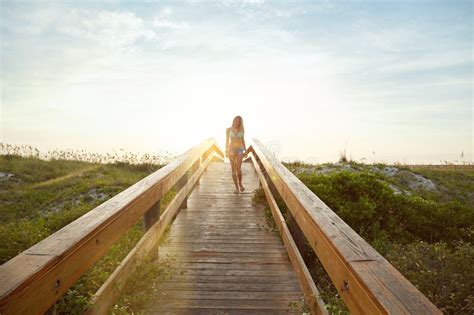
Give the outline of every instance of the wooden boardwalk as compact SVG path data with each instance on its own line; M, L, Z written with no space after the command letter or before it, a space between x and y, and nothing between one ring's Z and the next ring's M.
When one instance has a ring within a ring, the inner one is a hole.
M139 181L0 266L0 311L1 315L18 314L40 314L55 312L57 301L98 261L108 253L110 249L139 219L143 220L144 234L92 297L86 315L103 315L108 314L136 267L143 263L162 263L172 267L172 278L166 280L158 279L160 292L167 294L156 298L147 313L156 314L272 314L301 313L304 295L310 314L327 315L326 307L274 197L279 196L284 203L292 222L299 228L298 237L305 237L351 314L443 314L436 306L281 163L257 138L249 148L251 163L243 163L245 193L234 194L229 163L222 163L224 155L214 139L207 139L190 149L165 166ZM261 184L279 235L268 230L262 207L252 204L253 192ZM161 201L173 187L177 189L174 198L161 211ZM170 232L166 241L156 250L164 233L170 226ZM146 258L157 253L159 258L151 262ZM188 195L187 208L182 207Z
M149 313L187 314L191 313L234 314L264 313L273 314L295 313L301 310L303 296L297 276L291 265L285 248L279 236L269 230L261 207L252 204L253 191L259 186L258 176L252 164L246 162L242 164L243 180L246 191L240 194L234 194L229 163L212 162L188 198L188 206L180 212L171 227L167 242L159 248L159 259L175 259L174 265L177 269L172 278L164 283L163 287L166 297L160 299Z

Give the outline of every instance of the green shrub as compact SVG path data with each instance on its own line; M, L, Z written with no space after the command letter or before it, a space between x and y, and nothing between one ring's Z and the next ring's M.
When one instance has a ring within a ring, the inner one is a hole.
M397 268L400 272L445 313L450 314L474 314L474 300L472 288L474 288L474 248L473 244L474 210L473 206L465 201L465 194L452 193L449 189L457 189L451 177L448 188L442 187L442 177L438 177L438 184L442 192L449 196L430 194L397 194L390 188L383 175L371 173L367 171L354 172L346 171L337 171L326 174L304 173L297 175L301 180L349 225ZM328 276L314 255L313 262L309 264L310 269L331 314L344 314L348 312ZM463 186L470 187L466 180L463 176Z
M474 263L474 245L464 242L459 242L453 246L449 246L444 242L431 244L421 241L405 245L394 243L384 256L423 293L444 312L448 314L474 314L474 309Z
M300 175L301 180L347 223L358 233L368 241L372 242L380 238L391 238L403 243L411 242L418 239L430 242L444 241L450 243L460 240L473 241L474 212L472 208L455 200L445 202L428 199L415 195L395 194L386 183L381 180L377 175L363 172L359 173L342 171L324 175Z

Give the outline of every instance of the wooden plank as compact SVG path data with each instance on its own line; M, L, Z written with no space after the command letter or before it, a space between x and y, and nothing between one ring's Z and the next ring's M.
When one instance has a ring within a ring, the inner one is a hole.
M199 242L191 243L183 243L173 242L173 251L188 251L193 252L208 251L212 251L232 253L240 253L244 252L251 253L276 252L280 252L284 251L284 247L280 244L272 245L274 244L240 244L236 243L232 244L222 243L210 243L208 242L204 244Z
M240 228L225 227L217 226L213 226L212 229L207 228L204 226L198 227L200 226L194 227L195 226L188 227L181 225L176 225L175 228L178 229L183 229L179 233L188 234L192 234L196 233L205 235L206 234L210 235L215 234L223 234L227 233L227 235L231 235L235 234L240 235L244 233L247 235L266 235L267 231L263 228L252 227ZM176 232L172 234L178 233Z
M206 239L205 243L209 245L213 245L213 244L222 246L223 248L228 247L230 248L235 245L239 247L247 246L248 247L256 248L257 249L252 251L257 251L260 249L280 249L282 245L281 242L274 240L263 241L258 239L254 240L217 239ZM172 242L177 245L175 246L187 247L200 244L203 242L194 242L191 238L187 239L179 239L173 238L168 240Z
M207 215L208 214L212 216L230 216L234 215L251 216L255 216L255 211L252 207L241 206L236 214L236 210L231 207L223 208L219 208L214 210L210 213L205 209L210 207L203 207L202 209L198 208L195 206L193 206L194 212L193 210L193 215L198 216L205 214Z
M196 227L204 227L216 225L222 227L232 226L245 228L246 227L251 228L256 227L266 221L263 219L265 218L254 215L255 216L246 215L248 216L238 216L234 217L230 212L227 218L217 218L209 217L204 221L200 221L196 219L191 218L191 219L182 218L178 221L175 222L176 226L180 225Z
M301 288L300 288L298 283L287 283L276 285L273 283L216 283L210 282L206 283L196 282L190 284L182 282L165 282L159 287L165 290L189 290L191 287L193 290L210 291L250 291L271 292L275 291L280 292L301 292Z
M232 239L236 239L240 235L237 230L228 231L227 234L225 229L221 229L216 231L210 231L196 230L192 231L174 232L170 233L170 237L192 238L201 237L208 237L223 238L227 237ZM253 229L255 230L251 230L243 231L246 233L244 238L259 238L264 239L268 234L268 232L261 230Z
M293 266L298 275L301 286L305 295L306 300L312 314L328 314L324 302L298 249L286 224L286 222L275 200L268 184L258 162L257 162L255 154L251 154L251 158L258 175L268 203L270 207L275 223L277 226L284 243Z
M169 235L168 240L178 243L200 243L204 242L215 243L225 243L229 244L234 243L269 243L282 244L282 241L273 237L272 235L260 235L256 236L248 235L244 235L236 239L236 238L231 235L224 234L222 235L201 235L199 240L194 239L197 234L185 234L175 233Z
M260 257L256 256L250 257L238 257L233 256L223 257L222 256L216 257L199 257L183 256L183 257L171 254L163 255L162 254L162 258L174 259L178 262L206 263L228 263L226 264L235 263L258 264L288 264L288 257Z
M208 158L183 186L164 211L159 221L157 222L145 233L137 244L109 277L94 295L90 301L95 307L87 309L86 314L106 314L119 295L128 277L139 262L139 260L150 254L150 253L159 241L166 228L174 216L180 210L183 201L197 182L208 165L214 156L213 152Z
M281 251L268 251L260 253L253 251L234 251L236 252L228 251L204 250L201 251L197 250L176 250L168 248L164 250L160 250L160 256L164 256L169 255L177 258L178 259L185 259L198 258L207 259L205 258L214 259L223 259L223 260L236 258L237 259L248 259L255 260L260 259L263 255L269 261L277 261L280 259L285 260L289 257L287 254Z
M219 314L232 315L280 315L297 314L301 314L301 311L296 310L278 309L260 309L256 310L248 309L232 309L228 308L224 309L206 309L188 308L160 309L158 308L154 311L158 314L177 315L190 315L188 314L197 315L215 315Z
M287 205L298 224L350 310L355 314L383 314L387 313L406 314L441 314L440 310L430 301L383 257L364 240L312 192L293 174L280 163L258 140L254 139L253 150L264 166L277 190Z
M185 290L180 291L169 291L165 297L180 300L190 299L225 300L280 300L287 301L289 297L296 300L301 297L300 292L284 292L274 291L270 292L248 291L203 291Z
M233 221L238 220L239 223L241 219L247 219L253 221L255 218L264 220L264 215L258 214L253 211L243 211L240 209L238 210L224 211L216 210L212 212L206 212L206 222L219 221ZM177 222L195 220L201 218L203 211L199 211L197 210L191 214L187 214L180 218L181 219ZM193 222L199 222L198 220Z
M182 275L199 276L203 275L208 276L236 276L259 277L269 277L267 276L276 277L294 277L294 273L293 269L287 268L279 268L277 273L274 269L252 269L248 268L242 269L237 269L230 267L227 269L203 268L193 268L195 269L187 268L189 269L175 267L177 274Z
M277 264L270 264L266 263L260 264L251 264L235 262L223 263L206 263L186 262L182 262L178 261L174 264L174 268L178 269L187 270L193 270L200 269L211 270L246 271L244 270L253 271L261 271L261 270L278 273L284 270L287 271L293 271L293 269L289 263Z
M256 276L238 275L237 276L231 275L189 275L186 274L182 275L177 275L171 280L162 281L165 283L181 283L181 282L194 284L195 283L239 283L243 284L247 283L254 284L292 284L290 285L298 284L298 280L294 276L294 274L290 274L286 276L270 275L272 276L262 276L254 277Z
M243 223L239 224L234 222L235 223L221 222L205 222L201 223L189 224L179 222L175 226L179 227L183 227L190 228L189 231L196 230L211 229L216 228L230 230L237 230L241 231L252 230L261 230L262 228L259 222L254 222L257 220L253 220L255 221L251 223Z
M214 140L210 139L189 150L171 163L133 185L45 239L11 259L0 267L0 310L2 314L35 312L43 313L91 266L105 254L110 246L154 204L159 200L162 196L177 180L179 175L184 173L206 149L215 144Z
M185 300L181 299L177 300L167 299L163 305L167 309L181 308L186 309L221 309L225 310L228 309L261 310L275 309L288 310L294 308L301 307L302 302L295 302L298 306L292 306L288 301L274 300L254 300L250 299L244 300L234 300L230 299L226 300L218 300L210 299L206 300L202 299L193 299Z

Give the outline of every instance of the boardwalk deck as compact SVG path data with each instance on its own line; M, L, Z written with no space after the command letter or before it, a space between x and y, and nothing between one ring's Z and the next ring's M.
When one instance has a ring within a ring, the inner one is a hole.
M234 195L229 163L212 162L189 197L187 209L181 211L171 227L167 242L159 250L160 259L175 259L176 273L162 285L166 297L161 299L150 309L150 313L189 314L203 313L210 314L259 313L280 314L296 312L301 308L303 297L297 277L291 265L284 246L279 236L268 229L262 209L252 204L253 191L259 186L258 177L251 163L243 163L242 168L246 192Z

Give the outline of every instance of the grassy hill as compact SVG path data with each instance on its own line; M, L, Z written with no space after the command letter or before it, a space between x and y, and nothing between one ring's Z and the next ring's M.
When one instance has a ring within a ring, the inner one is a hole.
M47 161L34 157L21 157L17 155L0 155L0 260L2 264L24 250L53 233L103 202L161 167L154 164L132 164L123 162L104 164L73 160L55 159ZM90 298L124 258L142 236L141 221L139 220L111 249L108 254L95 264L68 292L59 302L57 310L61 313L74 314L81 314ZM166 201L172 196L172 192L161 206L166 207Z
M384 256L439 307L445 312L451 314L474 314L474 264L473 230L474 222L474 169L411 167L342 163L315 165L292 163L286 166L352 227ZM57 156L48 162L34 156L22 157L12 152L7 155L0 155L0 263L3 263L157 169L162 166L151 163L130 164L125 160L112 160L105 164L99 159L86 161L66 160L67 156ZM58 310L67 313L81 313L88 301L90 294L94 293L142 236L141 225L139 220L120 241L112 247L111 251L78 281L60 301ZM304 254L319 287L334 313L345 313L345 309L325 273L310 250ZM139 311L145 300L134 300L132 296L124 295L112 313L129 313ZM166 270L142 270L136 276L139 282L146 282L147 272L154 272L156 277L166 274ZM132 293L145 289L132 284L128 285Z

